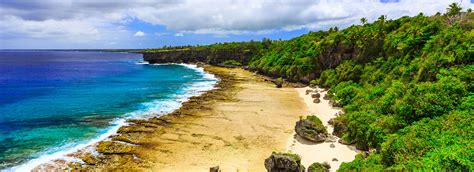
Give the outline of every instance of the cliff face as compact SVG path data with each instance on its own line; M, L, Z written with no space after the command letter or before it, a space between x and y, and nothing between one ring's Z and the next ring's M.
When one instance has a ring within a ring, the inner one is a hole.
M144 61L151 63L149 64L158 63L190 63L201 62L214 65L222 64L224 62L228 60L234 60L244 65L248 64L249 60L255 54L251 51L239 50L232 50L234 49L223 51L224 50L218 51L214 51L206 49L202 50L176 50L159 52L155 52L151 53L147 52L143 54Z

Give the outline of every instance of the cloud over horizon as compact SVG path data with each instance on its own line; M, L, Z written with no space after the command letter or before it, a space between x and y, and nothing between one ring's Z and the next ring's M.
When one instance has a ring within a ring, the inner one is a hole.
M137 31L134 35L136 37L141 37L145 36L145 33L141 31Z
M9 47L15 47L5 44L18 44L18 40L48 40L54 43L67 40L78 42L96 42L97 44L125 39L138 39L135 37L149 37L157 34L148 35L141 28L135 29L130 29L132 21L139 21L152 26L163 27L162 31L150 31L151 33L170 32L174 35L180 37L197 34L206 35L219 35L268 34L292 31L301 29L312 30L324 30L334 26L345 27L359 23L360 18L365 17L372 21L382 15L386 15L390 19L416 15L422 12L427 15L431 15L437 12L444 12L449 3L460 1L456 0L395 0L360 0L356 1L342 0L318 0L314 1L304 0L291 1L247 0L236 1L226 0L179 0L175 1L161 0L152 1L144 0L127 1L123 0L114 1L108 0L103 1L43 0L24 1L20 0L5 0L0 2L0 37L2 41L0 48ZM463 9L472 8L473 4L468 1L462 1Z

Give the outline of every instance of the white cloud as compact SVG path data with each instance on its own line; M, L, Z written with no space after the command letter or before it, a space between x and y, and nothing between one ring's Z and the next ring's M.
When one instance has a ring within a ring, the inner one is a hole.
M200 0L193 0L166 6L152 6L136 8L130 10L130 14L141 20L154 24L164 25L168 28L181 32L188 32L204 34L226 34L255 33L279 30L289 30L305 28L315 30L328 28L334 26L344 27L351 24L358 23L360 18L366 17L371 21L376 19L381 15L386 15L390 19L396 18L407 15L412 16L422 12L428 15L434 14L439 11L443 12L450 3L460 1L456 0L402 0L398 3L381 3L377 0L347 0L283 1L243 0L239 1L223 0L218 1ZM464 8L472 7L471 3L464 1L463 4Z
M134 35L136 37L141 37L145 36L145 33L141 31L137 31Z
M185 34L212 34L216 35L237 34L266 34L278 31L288 31L300 29L309 29L313 30L326 29L334 26L343 27L358 23L360 18L365 17L371 21L375 20L381 15L386 15L390 19L396 18L407 15L412 16L422 12L430 16L438 11L444 12L449 4L460 0L401 0L397 3L381 3L377 0L300 0L294 1L274 0L241 0L237 1L231 0L181 0L171 1L167 0L101 1L65 1L49 0L17 1L8 0L0 2L0 39L39 39L72 40L80 42L99 40L122 42L118 38L124 38L124 35L145 36L145 32L139 31L135 33L126 28L134 20L142 21L150 24L164 26L167 32L177 33L174 36L181 36ZM466 0L461 2L464 9L473 8L473 4Z
M179 32L180 33L175 33L174 36L179 37L183 37L185 35L183 33Z

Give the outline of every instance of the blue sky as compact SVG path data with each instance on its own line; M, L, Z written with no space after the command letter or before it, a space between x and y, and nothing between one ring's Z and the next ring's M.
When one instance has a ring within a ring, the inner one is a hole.
M449 3L455 2L460 3L464 9L473 8L474 0L333 0L226 0L135 0L131 1L123 0L27 0L1 0L0 5L0 49L47 49L82 48L147 48L160 47L166 45L184 45L209 44L217 42L260 40L264 37L274 39L289 39L311 31L325 30L335 26L341 28L360 23L360 18L365 17L372 21L382 15L386 15L390 19L416 15L422 12L427 15L431 15L437 12L444 12Z

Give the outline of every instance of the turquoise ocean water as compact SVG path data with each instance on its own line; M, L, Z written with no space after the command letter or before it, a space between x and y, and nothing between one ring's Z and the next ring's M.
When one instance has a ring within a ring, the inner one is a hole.
M180 107L181 103L191 96L196 95L213 88L217 80L213 75L207 74L195 66L170 64L166 65L151 65L140 63L142 54L124 53L53 51L13 51L1 50L0 55L0 169L27 169L38 164L52 159L59 158L68 153L111 135L128 118L143 118L166 114Z

